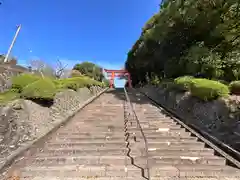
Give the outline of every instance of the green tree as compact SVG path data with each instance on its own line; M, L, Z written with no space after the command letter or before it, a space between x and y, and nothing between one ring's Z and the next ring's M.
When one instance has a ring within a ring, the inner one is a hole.
M129 52L125 66L132 76L133 85L142 84L153 81L155 77L162 78L173 78L184 75L194 75L202 72L207 78L218 78L230 81L239 78L239 70L240 36L240 0L176 0L175 1L165 0L160 5L159 12L149 19L142 29L141 35Z
M103 80L104 76L102 72L100 67L93 63L89 62L84 62L80 64L76 64L73 69L73 70L77 70L83 75L89 76L90 77L94 79L94 80L101 81Z

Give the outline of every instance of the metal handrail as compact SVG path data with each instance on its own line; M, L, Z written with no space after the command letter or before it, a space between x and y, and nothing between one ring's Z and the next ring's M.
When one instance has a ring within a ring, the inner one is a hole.
M126 98L127 101L129 105L130 109L130 110L133 114L135 121L136 119L137 125L137 129L139 129L142 135L144 141L145 149L146 162L146 166L148 178L148 180L150 180L150 173L149 162L148 147L148 143L146 137L140 124L140 122L133 107L132 103L128 95L126 88L124 86L124 91Z
M128 134L127 129L128 115L129 115L131 114L127 114L126 110L125 109L126 105L125 107L125 101L124 103L124 107L123 105L124 109L124 132L125 140L125 144L127 151L125 153L125 169L124 169L127 176L127 157L129 157L129 153L130 151L129 146L129 142L128 140L129 136L129 132Z

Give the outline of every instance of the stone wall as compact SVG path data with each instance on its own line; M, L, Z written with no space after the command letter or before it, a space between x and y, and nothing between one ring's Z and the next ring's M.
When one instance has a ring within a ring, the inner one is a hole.
M158 88L151 86L147 86L140 89L143 93L145 93L150 97L160 104L169 108L182 117L184 117L183 122L189 125L193 124L199 128L203 131L207 132L222 141L236 149L240 150L240 126L239 122L240 118L240 104L239 97L235 96L232 96L228 99L222 99L216 100L209 102L204 102L196 98L191 96L188 92L182 93L170 91L160 87Z
M21 146L23 146L30 141L32 141L51 130L57 124L61 122L77 111L86 100L100 92L103 89L99 87L91 87L90 89L86 88L82 88L77 91L69 90L59 93L55 97L53 105L49 107L44 107L31 101L27 100L16 100L10 103L6 106L1 108L0 117L0 147L1 157L7 157L12 152Z

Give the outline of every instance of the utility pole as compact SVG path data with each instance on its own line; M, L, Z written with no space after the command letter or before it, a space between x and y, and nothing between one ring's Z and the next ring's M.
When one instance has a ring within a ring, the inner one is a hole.
M7 62L8 60L8 56L9 58L10 53L15 42L21 28L21 25L18 25L17 28L17 30L11 44L5 57L4 62Z

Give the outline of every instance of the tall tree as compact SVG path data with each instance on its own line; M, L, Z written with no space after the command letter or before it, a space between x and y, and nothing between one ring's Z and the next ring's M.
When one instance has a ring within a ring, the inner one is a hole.
M141 35L129 52L125 66L132 76L133 84L137 84L146 83L149 79L157 77L162 78L172 78L183 75L193 75L201 73L210 78L217 78L224 79L228 81L234 80L238 78L239 67L240 39L240 0L176 0L174 1L166 0L161 2L159 12L149 19L142 29Z
M102 74L101 68L97 65L93 63L89 62L84 62L80 64L76 64L73 69L76 70L77 70L83 75L85 75L90 77L98 81L102 81L104 77L103 72Z

